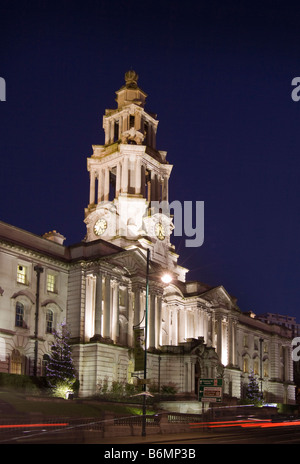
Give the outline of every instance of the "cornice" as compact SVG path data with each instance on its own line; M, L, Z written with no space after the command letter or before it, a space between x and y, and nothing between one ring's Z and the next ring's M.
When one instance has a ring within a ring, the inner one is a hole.
M29 258L32 261L36 260L41 261L48 263L54 264L60 268L68 270L70 265L65 258L52 256L46 252L31 248L27 247L27 246L12 242L9 242L3 239L0 239L0 247L5 250L12 255L16 256L16 257L20 256Z

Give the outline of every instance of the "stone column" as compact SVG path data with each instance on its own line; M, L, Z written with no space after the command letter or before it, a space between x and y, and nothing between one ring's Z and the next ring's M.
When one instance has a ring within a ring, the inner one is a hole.
M120 162L117 163L116 176L116 198L118 198L120 192L121 184L121 167Z
M116 280L113 284L112 291L112 337L113 341L117 342L119 338L120 333L119 332L119 284Z
M136 326L140 324L142 318L141 305L141 293L140 288L135 288L134 293L134 326Z
M127 286L126 289L125 302L125 306L126 308L125 313L127 317L128 324L127 325L127 343L129 347L133 346L133 324L134 326L133 317L133 300L132 302L133 296L130 287Z
M221 360L222 364L226 366L228 363L228 322L226 317L222 317L221 321L222 327L222 356Z
M220 361L222 358L222 317L220 316L218 316L217 321L217 354L218 354Z
M109 197L110 179L110 174L108 166L105 170L104 181L104 201L109 201Z
M139 157L137 157L135 165L135 194L140 194L141 192L141 161Z
M178 338L178 323L179 313L177 305L173 307L173 321L172 319L173 325L173 345L175 345L177 346L179 342Z
M157 296L157 306L156 323L156 327L155 332L156 336L155 347L157 348L162 344L161 339L161 330L162 310L162 298L161 296Z
M168 176L164 176L163 181L163 187L162 200L164 201L168 201Z
M103 174L103 170L101 169L99 169L98 174L98 193L97 191L98 203L99 203L103 201L104 189Z
M90 204L94 204L95 202L95 171L93 170L91 171L90 172L90 197L89 202Z
M122 193L127 193L128 191L128 158L125 156L123 160L122 167L122 184L121 189Z
M144 198L146 194L145 190L146 176L145 174L146 172L146 167L142 164L141 167L141 193Z
M103 324L103 337L106 338L111 338L111 287L110 276L107 275L105 278L105 296L104 303Z
M102 307L102 276L101 272L97 272L96 275L96 287L95 308L95 316L94 325L95 323L94 332L94 337L100 337L101 335L101 327Z
M212 347L216 348L216 336L215 338L216 332L216 318L214 314L212 312L211 314L211 333Z
M109 138L110 134L109 129L109 124L106 120L104 124L105 138L105 144L108 144L109 142Z
M179 342L184 342L185 336L185 312L183 307L180 307L179 310Z
M155 201L157 199L155 198L156 192L156 175L153 170L152 172L151 170L151 188L150 197L151 201Z
M114 139L114 126L115 122L116 121L112 120L110 122L110 143L113 143Z
M229 322L228 331L228 352L229 354L228 359L228 363L233 366L237 365L236 364L236 322L234 319L230 318Z

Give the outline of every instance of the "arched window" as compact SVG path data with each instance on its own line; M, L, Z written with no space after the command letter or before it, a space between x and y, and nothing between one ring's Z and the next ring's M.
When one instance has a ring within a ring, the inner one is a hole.
M245 373L249 373L249 362L247 357L244 357L243 360L243 372Z
M16 304L15 322L15 326L18 327L23 327L25 326L24 317L24 306L21 302L17 301Z
M23 357L20 353L19 351L14 349L12 352L11 356L10 365L10 373L15 374L22 374L23 372Z

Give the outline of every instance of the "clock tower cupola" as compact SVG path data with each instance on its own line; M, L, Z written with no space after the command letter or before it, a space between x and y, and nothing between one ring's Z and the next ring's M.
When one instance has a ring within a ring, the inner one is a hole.
M138 246L141 250L151 249L151 259L169 267L173 267L177 257L170 242L170 235L173 228L172 220L164 207L162 210L158 205L168 205L168 184L172 167L166 159L167 152L156 149L156 137L158 122L156 115L145 110L147 94L138 87L138 76L135 71L131 70L125 73L125 83L116 93L117 109L107 109L103 117L103 127L105 135L105 145L92 145L93 153L87 160L87 166L90 176L90 186L89 203L85 211L85 221L87 228L86 241L93 241L101 238L126 249Z

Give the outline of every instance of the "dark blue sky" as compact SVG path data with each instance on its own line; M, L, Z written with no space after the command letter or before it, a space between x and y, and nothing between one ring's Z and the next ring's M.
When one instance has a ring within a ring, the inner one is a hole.
M191 269L187 277L215 285L223 284L228 292L236 296L242 311L271 312L294 315L300 321L298 290L300 281L299 252L300 229L299 210L300 103L291 99L291 80L300 74L300 7L298 2L264 1L125 1L106 0L78 2L22 1L1 0L0 29L0 75L7 82L6 102L0 102L1 204L0 219L39 235L54 229L67 236L67 244L78 242L85 236L84 211L89 199L89 180L85 161L92 153L91 144L104 144L102 119L105 109L115 107L115 92L124 84L124 73L132 67L139 73L139 86L148 94L146 110L157 113L159 121L157 147L168 152L168 161L174 165L170 183L170 200L205 201L205 241L201 248L184 248L184 238L173 241L178 245L181 264Z

